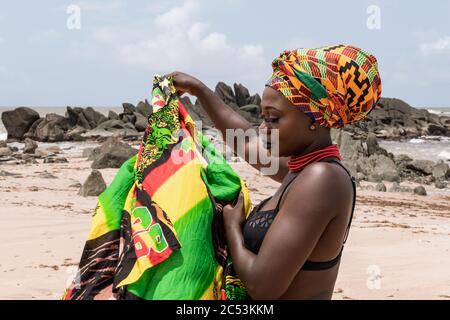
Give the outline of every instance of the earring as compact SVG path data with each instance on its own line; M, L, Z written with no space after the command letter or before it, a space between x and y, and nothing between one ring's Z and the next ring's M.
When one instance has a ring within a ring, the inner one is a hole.
M310 130L316 130L316 126L315 125L311 125L310 128Z

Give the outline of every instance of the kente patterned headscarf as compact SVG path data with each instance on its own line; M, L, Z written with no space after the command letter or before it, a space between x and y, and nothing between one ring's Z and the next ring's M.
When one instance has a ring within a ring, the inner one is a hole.
M322 126L332 128L341 128L348 124L354 123L363 119L376 105L381 95L381 81L376 58L362 49L351 46L339 45L312 49L306 49L286 50L272 62L273 73L267 85L282 93L291 103L295 105L315 122Z

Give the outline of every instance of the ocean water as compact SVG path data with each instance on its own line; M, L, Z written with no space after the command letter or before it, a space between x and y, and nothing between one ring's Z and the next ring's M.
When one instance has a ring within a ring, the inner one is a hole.
M379 141L379 145L395 155L401 154L405 154L414 159L429 160L437 162L439 160L443 160L450 164L450 137L439 137L426 136L418 138L412 139L408 141ZM37 107L32 109L34 109L42 116L48 113L54 113L64 115L66 111L66 107ZM122 112L122 107L94 107L94 109L107 115L110 109L118 113ZM428 111L436 114L450 116L450 108L437 108L433 109L428 109ZM3 124L0 120L0 140L6 140L7 134ZM62 148L72 146L73 142L60 142ZM0 113L4 111L14 109L10 107L0 107ZM81 146L77 146L76 150Z

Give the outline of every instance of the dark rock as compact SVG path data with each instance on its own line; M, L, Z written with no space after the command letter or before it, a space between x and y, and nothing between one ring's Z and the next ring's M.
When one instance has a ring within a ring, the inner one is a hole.
M104 129L102 130L110 131L114 132L118 130L127 130L136 131L134 125L131 123L124 123L123 121L119 120L108 120L100 125L100 126L95 129L100 130Z
M428 133L429 135L438 136L450 136L450 130L442 126L434 124L430 124L428 127Z
M70 128L70 124L68 118L55 114L51 113L46 115L43 121L39 123L39 124L36 128L36 136L38 140L43 141L55 142L58 141L65 141L65 135L66 131Z
M435 183L435 187L438 189L442 189L446 188L446 184L442 181L440 180L436 180Z
M433 171L433 166L434 168L435 164L433 161L425 160L413 160L413 161L407 164L405 168L412 170L417 174L422 175L431 175Z
M243 111L250 113L253 117L259 117L260 111L260 109L259 105L246 105L242 107L241 106L240 110Z
M111 120L119 120L119 115L115 112L110 110L108 113L108 119Z
M153 109L149 102L148 102L146 98L145 101L140 101L136 107L136 112L141 114L142 115L147 118L153 113Z
M388 157L387 157L383 155L379 154L377 155L373 155L368 159L373 158L375 159L375 164L373 168L373 174L377 175L378 176L383 180L391 182L398 181L399 179L399 173L397 168L393 160Z
M142 132L145 131L146 128L148 123L148 118L143 115L139 113L135 113L136 119L136 121L134 125L136 129L138 132Z
M371 173L367 178L367 181L377 183L381 183L383 179L382 178L379 174L375 173Z
M8 157L12 155L13 153L13 151L8 147L2 147L4 148L0 148L0 157Z
M134 125L136 121L136 115L132 113L131 114L125 113L121 113L119 116L120 120L125 123L130 123Z
M39 190L38 187L34 186L31 186L29 189L29 191L36 192Z
M426 190L423 186L419 186L415 188L414 189L414 194L420 195L422 196L426 196L427 194Z
M25 138L25 142L24 140L25 145L23 150L23 154L24 153L34 154L35 151L38 146L38 144L33 140L29 138Z
M137 151L128 145L121 142L115 138L109 138L99 147L95 148L92 155L93 161L91 166L93 169L110 168L119 168L124 162L137 153Z
M122 103L122 105L124 112L122 113L128 114L132 114L136 111L136 107L133 104L129 103Z
M387 190L386 186L384 186L386 185L382 183L378 183L375 187L375 190L379 192L386 192Z
M389 187L389 192L400 192L411 193L413 191L410 187L402 186L397 182L394 182L390 188Z
M99 196L106 188L106 184L99 170L93 170L84 183L80 189L78 193L78 195L85 197L92 196Z
M72 108L67 106L66 116L71 127L78 126L89 130L94 128L103 122L108 119L101 113L95 110L91 106L84 109L79 107Z
M445 180L448 178L450 178L450 169L449 165L441 161L433 167L432 172L432 176L437 179L440 179Z
M34 140L38 140L38 138L36 135L36 129L40 123L44 121L44 118L40 118L34 122L31 126L27 132L23 137L25 138L29 138Z
M247 105L247 102L250 97L250 94L248 89L241 84L238 84L234 83L234 89L236 104L240 107Z
M222 82L220 82L216 85L215 92L222 101L233 108L235 111L239 110L239 106L238 106L236 98L231 87Z
M8 142L4 140L0 140L0 148L4 148L8 147L7 143Z
M30 108L24 107L20 107L10 111L6 111L2 113L1 118L4 125L7 131L8 139L22 139L24 135L29 129L35 121L39 119L39 113Z
M358 171L355 177L355 178L357 182L366 180L367 179L365 175L363 174L365 173L359 172Z
M213 127L212 121L210 119L204 110L197 98L195 105L193 104L192 103L188 97L181 97L180 101L186 109L187 111L195 122L200 123L203 128L208 128Z
M82 184L78 182L73 184L72 184L67 187L71 188L81 188L82 186Z
M62 157L47 156L49 157L45 157L43 162L46 163L68 163L68 160L66 158Z
M57 179L57 177L45 170L45 171L39 174L39 178L48 179Z
M83 113L90 126L90 128L94 128L96 127L103 122L105 122L107 119L103 114L97 111L95 111L92 107L88 107L83 110Z
M367 139L366 138L367 150L368 156L372 155L377 154L377 153L379 149L380 148L375 134L373 133L369 133Z
M261 104L261 96L260 98L259 94L256 94L252 96L247 99L246 104L251 105L256 105L260 106Z
M87 131L88 130L83 127L77 125L77 126L72 129L68 131L67 130L66 137L69 139L75 141L83 141L87 139L81 135L87 132Z
M21 174L8 172L3 170L0 170L0 176L6 177L8 176L15 177L20 178L18 177L22 178L23 176Z

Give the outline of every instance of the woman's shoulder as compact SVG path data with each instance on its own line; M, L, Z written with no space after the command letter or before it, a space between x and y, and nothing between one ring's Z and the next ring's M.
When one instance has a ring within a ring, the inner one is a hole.
M286 197L286 201L295 202L300 206L301 202L308 201L309 205L318 207L329 210L329 212L340 212L342 208L347 206L348 199L351 199L352 189L351 180L349 174L339 165L327 162L316 162L306 167L293 182L291 188L290 197Z

